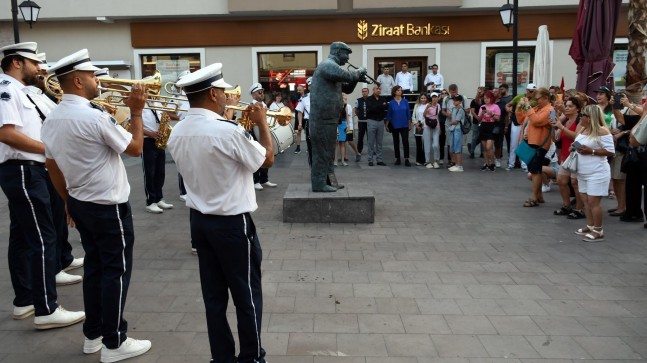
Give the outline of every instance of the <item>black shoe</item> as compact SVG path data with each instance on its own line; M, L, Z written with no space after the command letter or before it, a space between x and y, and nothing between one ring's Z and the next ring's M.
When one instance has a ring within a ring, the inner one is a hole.
M480 156L480 158L484 158L484 154L481 153Z
M495 172L496 167L495 164L490 164L492 165L489 165L488 169L492 172Z
M399 158L397 159L396 160L394 164L395 165L401 165L401 162Z
M645 223L644 226L645 229L647 229L647 223Z
M577 209L573 209L573 211L569 214L567 216L568 219L582 219L586 218L586 216L583 211Z
M563 216L568 215L573 212L573 209L570 207L562 206L561 208L554 211L554 215L556 215Z
M405 159L405 163L404 163L406 167L411 167L411 164L408 159Z
M489 168L487 164L484 164L480 169L481 171L485 171L490 169Z
M607 210L608 213L612 213L617 211L617 208L612 208Z
M624 215L620 217L620 221L627 222L643 222L643 217L641 216L628 216Z
M297 146L294 152L295 154L299 154L301 151L300 146Z
M616 217L621 217L625 215L625 212L623 211L616 211L618 210L611 212L610 211L609 216Z
M475 155L472 151L469 156L470 159L474 159L475 157Z
M377 162L377 165L381 166L385 166L387 165L383 162Z
M370 166L374 166L374 164L371 160L370 162L368 162L369 167Z

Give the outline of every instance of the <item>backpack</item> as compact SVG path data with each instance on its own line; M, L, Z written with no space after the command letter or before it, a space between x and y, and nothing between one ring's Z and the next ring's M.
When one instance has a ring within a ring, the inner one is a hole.
M467 113L464 109L463 110L465 114L465 118L464 122L460 123L462 133L464 135L468 134L471 130L472 126L472 115Z

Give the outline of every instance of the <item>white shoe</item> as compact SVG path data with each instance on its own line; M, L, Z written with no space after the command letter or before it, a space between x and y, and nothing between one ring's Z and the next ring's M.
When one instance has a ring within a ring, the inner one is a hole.
M254 186L255 190L262 190L264 189L262 185L259 183L255 183Z
M167 203L163 200L160 200L157 204L158 207L164 210L171 209L173 208L173 204Z
M21 320L26 318L34 314L35 310L33 305L27 305L29 306L20 307L14 306L13 309L13 319L17 320Z
M193 255L197 255L197 253L198 253L196 248L191 248L191 251Z
M84 263L84 258L75 258L70 265L63 269L63 271L67 272L68 271L82 267L83 267Z
M523 172L528 172L528 168L526 166L522 166L521 169Z
M462 166L458 166L457 165L450 167L448 170L451 172L462 172L464 171Z
M62 306L59 306L52 314L43 316L36 316L34 320L34 327L39 330L42 330L56 328L69 326L80 322L85 319L85 313L82 311L74 312L65 310Z
M83 353L88 354L92 354L98 352L102 349L102 337L99 337L95 339L91 340L86 337L84 341L83 352Z
M433 164L431 163L427 163L425 166L426 168L431 169L433 168Z
M438 162L434 162L433 164L433 168L435 169L439 169L440 167L439 163Z
M157 203L152 203L146 207L146 212L157 214L163 213L163 211L162 209L158 207Z
M543 193L546 193L551 191L551 182L550 180L548 184L543 184L542 182L542 185L541 189Z
M337 161L334 161L333 165L335 166L339 166L338 165Z
M186 194L182 194L184 195L180 195L179 198L181 201L186 202Z
M101 355L100 362L105 363L117 362L123 360L141 355L150 350L151 346L151 342L148 340L136 340L128 337L117 349L109 349L103 345L101 351Z
M266 182L261 185L264 187L268 187L272 188L277 187L277 184L275 183L273 183L269 181Z
M499 168L501 167L501 163L500 159L496 159L495 162L495 167Z
M57 287L58 286L62 286L75 284L79 283L83 280L82 276L69 274L64 271L60 271L55 277Z

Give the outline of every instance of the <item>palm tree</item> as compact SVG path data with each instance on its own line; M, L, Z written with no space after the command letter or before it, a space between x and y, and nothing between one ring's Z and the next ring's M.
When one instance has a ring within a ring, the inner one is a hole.
M628 39L629 37L626 80L626 89L628 96L632 102L639 103L642 98L642 90L647 80L645 57L647 41L647 0L630 0L628 16L629 30Z

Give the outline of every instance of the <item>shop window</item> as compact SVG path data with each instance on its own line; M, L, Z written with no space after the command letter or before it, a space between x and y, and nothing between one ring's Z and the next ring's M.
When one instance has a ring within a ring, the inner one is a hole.
M160 72L162 79L162 86L168 82L175 82L179 74L186 70L193 72L201 68L200 53L187 53L185 54L140 54L140 59L142 78L148 77L154 75L156 71ZM167 93L162 90L163 94Z
M302 52L258 52L258 81L268 93L280 91L286 95L295 91L297 86L301 84L305 86L307 77L311 77L318 64L316 51L306 51Z
M513 79L513 56L512 47L487 47L485 53L485 86L495 88L504 83L512 87ZM518 46L517 79L517 94L524 94L527 84L532 82L535 50L535 46Z

